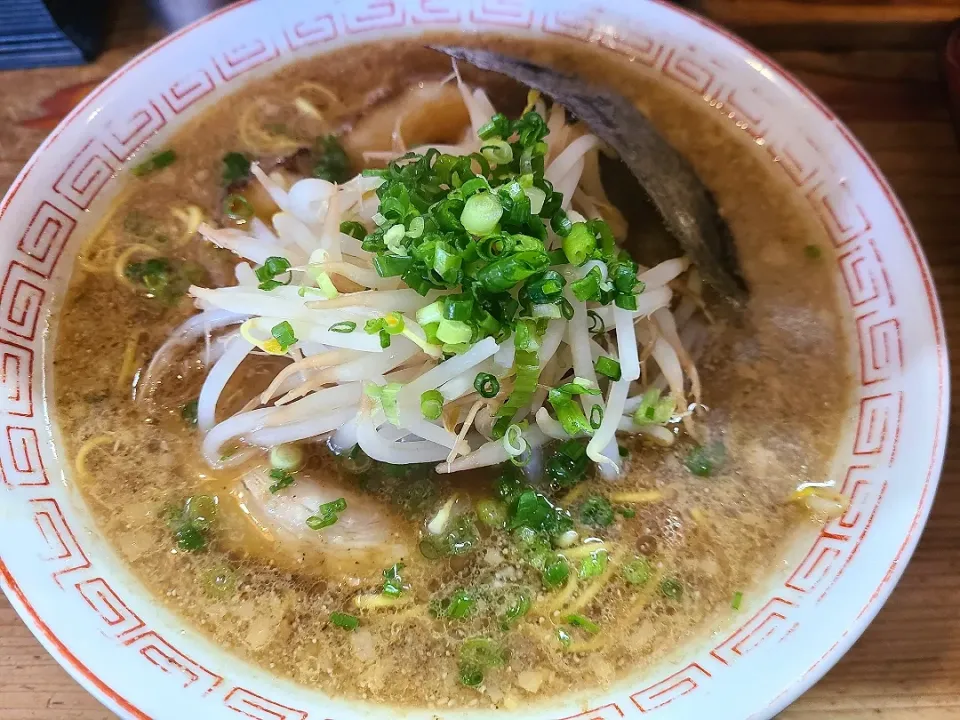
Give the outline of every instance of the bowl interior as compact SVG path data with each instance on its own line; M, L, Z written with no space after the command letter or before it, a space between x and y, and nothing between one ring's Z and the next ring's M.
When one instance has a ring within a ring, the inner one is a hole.
M833 469L852 506L820 532L799 537L765 585L752 592L732 625L683 649L657 669L612 688L518 712L517 717L610 719L656 712L662 718L715 717L769 717L813 683L859 635L890 592L912 551L932 501L945 443L948 389L946 348L938 305L925 260L901 208L878 171L848 131L821 103L764 57L706 22L659 2L596 3L589 10L566 0L384 0L301 3L242 2L173 35L132 61L91 94L51 135L21 174L0 206L0 359L0 473L0 583L27 624L68 670L115 711L127 717L286 718L396 717L398 712L336 701L271 676L223 652L157 605L104 543L74 491L48 411L50 357L58 307L79 244L123 187L119 174L147 142L157 142L250 79L274 72L285 64L344 45L433 30L511 33L520 39L542 35L595 44L627 56L679 89L708 102L760 145L807 201L836 247L836 275L856 385ZM425 710L399 714L433 719L437 712ZM483 716L485 711L458 712L458 716Z

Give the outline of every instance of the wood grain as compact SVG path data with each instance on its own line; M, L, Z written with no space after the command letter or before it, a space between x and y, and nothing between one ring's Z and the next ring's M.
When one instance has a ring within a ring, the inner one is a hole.
M769 49L780 48L828 47L833 48L909 48L928 47L944 35L948 24L960 17L960 2L955 0L786 0L691 0L690 6L755 43Z
M808 51L780 53L775 57L824 98L850 126L885 172L913 220L930 261L941 298L948 336L960 338L960 161L932 49L927 51L831 53ZM786 720L940 720L960 717L960 558L960 455L950 451L931 517L912 563L884 609L848 655L819 683L781 716ZM26 630L6 601L0 596L0 720L104 720L113 717L73 682ZM21 127L19 122L42 114L41 102L59 90L105 75L143 46L143 34L120 40L107 55L91 67L0 74L0 193L44 137L43 131ZM950 431L957 432L960 415L955 407Z

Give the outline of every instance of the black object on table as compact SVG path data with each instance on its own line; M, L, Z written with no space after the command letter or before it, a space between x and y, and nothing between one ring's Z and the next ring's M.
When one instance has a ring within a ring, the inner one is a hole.
M108 24L108 0L0 0L0 70L8 69L81 64L94 58L102 48Z

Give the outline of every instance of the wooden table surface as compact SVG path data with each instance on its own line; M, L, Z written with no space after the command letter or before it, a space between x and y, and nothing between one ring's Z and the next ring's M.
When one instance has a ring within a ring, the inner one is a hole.
M830 52L793 50L774 53L775 59L798 76L844 119L879 164L905 205L929 258L943 307L948 336L960 337L960 157L938 71L937 47L925 50ZM910 566L886 606L853 649L825 678L781 716L787 720L880 720L960 718L960 470L960 454L949 452L931 518ZM114 32L109 49L96 63L87 67L0 73L0 196L55 122L85 91L158 36L140 23L127 21ZM40 646L0 594L0 720L100 720L114 717L72 680ZM951 430L956 438L960 414L955 412Z

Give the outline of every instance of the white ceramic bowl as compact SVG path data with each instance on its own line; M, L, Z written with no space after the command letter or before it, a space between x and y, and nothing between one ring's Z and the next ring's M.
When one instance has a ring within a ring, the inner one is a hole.
M121 188L120 172L155 134L162 138L254 77L271 73L286 64L339 46L438 29L493 30L525 37L560 34L573 42L594 42L645 65L675 87L703 98L758 141L805 196L838 250L835 268L858 383L833 470L853 502L844 516L790 550L763 588L751 590L735 624L676 652L669 662L611 689L526 710L513 717L614 719L628 717L737 719L771 717L818 679L856 639L887 597L913 550L932 502L944 451L949 396L946 348L940 312L924 256L898 202L856 140L823 104L777 66L726 32L658 1L600 0L591 4L553 0L391 0L288 2L240 2L162 41L123 67L83 101L48 138L14 183L0 208L0 582L25 622L60 663L89 690L123 717L285 720L394 718L405 713L331 699L271 676L213 646L179 618L158 607L100 537L73 489L46 401L58 306L79 243ZM457 717L486 717L489 710L456 713ZM438 717L426 709L408 712L410 717Z

